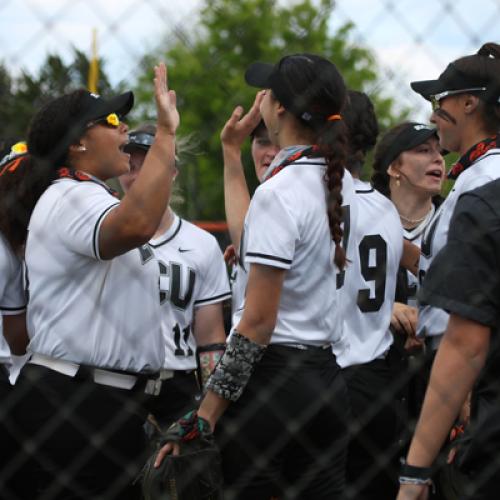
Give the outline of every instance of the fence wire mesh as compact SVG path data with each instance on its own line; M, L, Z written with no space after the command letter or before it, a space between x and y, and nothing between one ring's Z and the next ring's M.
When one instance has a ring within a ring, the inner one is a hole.
M319 52L336 61L349 87L366 92L373 100L382 133L404 119L428 123L431 106L408 86L411 81L437 78L451 60L477 51L485 42L498 42L499 0L331 1L127 0L116 1L1 0L0 9L0 145L4 156L15 142L26 140L30 118L50 99L87 85L93 56L99 57L97 91L107 97L133 89L137 103L128 120L130 129L155 118L152 65L159 60L167 61L170 80L177 93L183 140L178 152L180 194L172 205L181 218L168 211L153 239L129 252L115 251L100 259L97 235L103 218L115 203L108 194L65 193L60 206L37 205L36 220L31 220L28 244L19 244L19 262L9 249L10 236L0 239L0 301L5 339L0 341L0 433L0 499L10 499L219 498L232 499L396 499L401 459L407 455L429 380L436 346L397 333L417 329L416 280L408 280L407 271L386 265L392 249L382 251L378 243L351 232L359 256L347 244L348 217L344 209L343 230L348 259L347 290L350 264L356 262L368 299L366 314L379 315L370 324L392 324L390 342L369 360L338 369L329 349L310 348L303 339L268 348L237 403L231 403L215 430L215 443L222 451L224 485L209 493L201 491L208 478L193 474L193 462L181 460L177 474L187 482L180 494L164 483L161 496L146 496L141 487L147 457L158 447L165 429L202 401L199 358L217 362L223 342L242 306L238 279L249 270L229 253L225 268L222 253L232 240L226 222L220 131L237 103L249 109L253 96L244 83L243 69L255 59L272 60L288 52ZM480 442L469 426L470 394L439 447L432 475L435 486L431 499L497 498L495 478L500 465L500 441L493 428ZM30 197L47 177L44 165L19 190L4 169L0 172L0 213L0 231L5 231L15 196ZM24 314L19 298L17 267L27 252L22 281L27 293L28 355L21 355ZM495 299L487 323L493 329L486 376L496 373ZM250 193L258 184L248 144L244 144L243 161ZM457 404L453 395L438 383L433 389L442 411ZM21 197L15 224L26 227L26 205ZM333 349L341 360L350 339L344 337ZM372 178L372 156L367 157L361 177ZM97 54L90 53L92 29L97 30ZM133 207L151 210L152 203L140 198ZM301 312L300 282L293 283L298 290L294 307ZM481 404L481 386L472 395L472 406ZM384 215L372 225L390 226L392 219ZM391 307L375 306L379 293ZM425 217L406 221L421 225L432 221ZM124 184L109 180L123 197ZM406 304L399 312L391 309L394 301ZM477 241L491 241L478 229ZM493 388L492 404L498 408L498 396ZM452 275L453 261L441 271ZM424 441L421 447L435 448L435 442ZM216 240L199 231L201 227L214 234ZM217 463L203 464L213 474ZM233 287L233 304L228 298L230 281Z

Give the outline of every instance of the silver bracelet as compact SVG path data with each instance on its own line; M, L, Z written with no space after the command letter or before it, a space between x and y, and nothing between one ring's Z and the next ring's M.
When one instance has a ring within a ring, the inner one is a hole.
M416 485L421 485L432 486L433 483L431 479L424 479L408 477L400 476L399 479L399 484Z
M267 346L263 346L240 334L235 330L230 337L226 345L226 350L208 380L206 385L206 389L211 390L223 398L232 401L237 401L241 395L250 378L255 366L261 359L265 351Z

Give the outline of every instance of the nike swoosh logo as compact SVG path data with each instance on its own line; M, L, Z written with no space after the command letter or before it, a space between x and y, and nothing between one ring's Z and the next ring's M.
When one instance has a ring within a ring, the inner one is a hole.
M192 249L184 249L179 247L178 250L181 253L192 251Z

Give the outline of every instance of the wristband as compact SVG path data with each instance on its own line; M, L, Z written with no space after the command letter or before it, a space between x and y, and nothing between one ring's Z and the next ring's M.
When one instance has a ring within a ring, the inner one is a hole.
M240 334L234 330L227 343L225 352L206 384L206 388L214 392L223 398L232 401L237 401L241 395L250 378L255 366L261 359L265 351L267 346L263 346Z
M432 477L432 467L419 467L410 465L405 462L403 462L401 466L399 478L399 484L420 485L433 486Z

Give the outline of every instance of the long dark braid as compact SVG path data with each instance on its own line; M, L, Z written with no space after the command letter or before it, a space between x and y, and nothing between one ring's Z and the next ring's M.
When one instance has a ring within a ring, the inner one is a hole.
M285 80L288 87L294 97L293 102L287 109L298 118L302 126L311 129L314 133L317 149L313 156L325 158L326 166L325 181L328 193L327 200L327 212L331 235L335 245L335 263L341 270L345 266L346 260L345 253L341 245L343 233L341 225L342 221L342 182L347 154L347 130L341 115L346 99L347 92L343 78L333 63L320 56L312 54L297 54L282 59L280 66L280 71Z
M327 166L325 177L328 192L327 201L327 210L330 230L335 246L335 255L334 260L339 269L344 269L346 262L346 255L341 243L343 232L341 225L342 221L342 182L344 175L344 167L347 157L347 148L348 144L346 127L343 121L335 121L333 122L328 122L319 136L317 141L322 155L326 159Z

